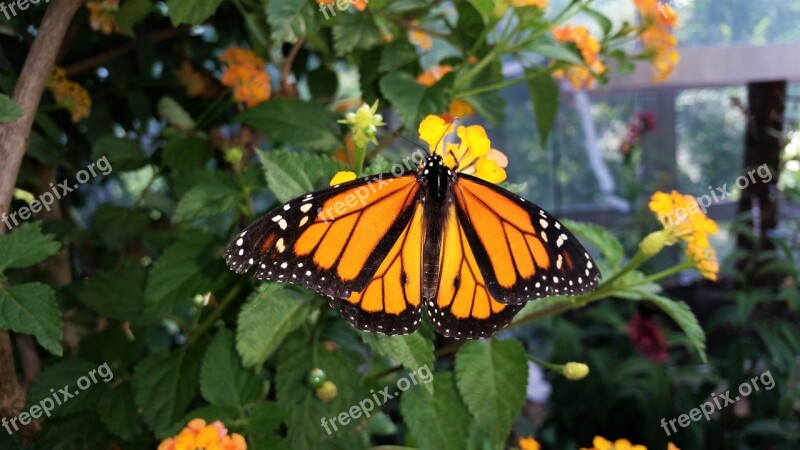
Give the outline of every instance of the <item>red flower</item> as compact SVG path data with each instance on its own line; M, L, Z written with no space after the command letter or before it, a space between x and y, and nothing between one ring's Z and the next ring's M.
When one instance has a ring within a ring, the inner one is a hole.
M636 351L657 363L665 362L668 358L667 348L667 344L660 327L652 317L645 317L636 312L628 323L627 328L630 340Z

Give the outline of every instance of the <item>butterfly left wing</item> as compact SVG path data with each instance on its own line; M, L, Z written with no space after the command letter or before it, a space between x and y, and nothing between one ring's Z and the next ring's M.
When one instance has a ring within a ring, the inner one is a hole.
M249 226L228 245L224 255L229 266L238 273L244 273L255 267L257 279L281 281L307 285L318 292L336 298L348 298L351 293L365 288L396 241L411 220L418 198L419 184L414 173L397 176L386 174L355 180L291 200L270 212Z
M435 298L427 299L427 310L434 327L439 334L460 339L482 338L487 337L510 322L523 305L503 304L495 300L489 290L463 226L457 217L455 206L450 204L443 227L439 267L438 285Z
M516 304L551 295L572 295L593 290L600 275L595 263L577 239L556 219L537 206L499 187L475 177L461 174L453 186L457 215L490 292L499 303Z

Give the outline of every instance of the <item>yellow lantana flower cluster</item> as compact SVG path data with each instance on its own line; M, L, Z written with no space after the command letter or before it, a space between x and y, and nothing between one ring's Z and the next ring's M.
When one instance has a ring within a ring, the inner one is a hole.
M75 81L67 80L65 72L63 68L55 67L48 81L48 87L52 93L58 106L65 108L70 112L72 122L77 123L89 116L91 108L92 101L88 91Z
M654 83L666 80L671 75L681 56L676 49L677 40L672 32L678 25L678 15L668 4L655 0L633 0L643 20L640 33L640 37L646 53L651 59Z
M432 153L436 153L443 158L447 166L460 172L472 175L493 183L498 183L506 179L505 168L508 164L508 160L502 152L491 148L491 143L484 128L480 125L464 126L457 126L456 133L459 139L459 143L445 142L444 136L453 131L453 124L446 121L439 116L429 115L420 123L418 132L421 140L427 143Z
M265 70L266 61L257 55L253 51L237 47L232 47L220 55L220 60L226 65L221 80L222 84L233 88L233 96L235 100L246 103L247 107L253 107L269 99L271 95L270 76Z
M431 37L426 33L419 28L418 21L414 20L409 25L408 38L411 43L423 51L427 51L431 50L433 43Z
M649 203L649 209L655 213L664 227L664 244L671 245L681 240L687 243L686 254L703 277L716 281L719 270L719 263L714 249L710 244L708 236L718 233L718 224L704 214L699 205L696 198L690 195L684 195L676 191L669 193L659 191L653 194Z
M587 28L580 26L566 25L562 27L553 27L552 33L557 42L573 43L580 53L585 66L575 65L571 65L565 68L556 69L552 74L556 79L566 78L575 90L593 87L596 81L595 76L600 75L606 72L606 67L599 56L601 48L599 41L590 34Z
M220 421L216 421L208 425L205 420L199 419L194 419L175 437L166 439L160 443L158 450L247 450L247 443L242 435L235 433L228 435L228 431Z
M90 16L89 20L91 28L95 31L99 31L107 35L111 34L119 30L117 19L117 14L119 10L119 0L88 0L85 7L89 10Z

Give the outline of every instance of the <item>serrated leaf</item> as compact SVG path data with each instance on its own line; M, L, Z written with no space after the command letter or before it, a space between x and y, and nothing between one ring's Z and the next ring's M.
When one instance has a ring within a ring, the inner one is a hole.
M332 418L370 395L364 391L359 397L354 396L355 380L361 376L353 362L339 348L332 351L318 350L316 361L313 355L311 346L297 334L294 338L287 341L281 351L278 358L276 378L276 394L278 402L291 412L287 425L289 438L292 448L315 448L322 439L327 435L321 422L322 418ZM323 402L316 398L312 389L304 382L309 372L315 365L325 371L328 379L337 386L337 396L329 402ZM362 416L347 424L340 424L335 429L328 423L331 437L341 438L351 430L363 425L369 418ZM381 405L376 405L372 412L380 411Z
M470 428L471 418L457 391L452 372L440 372L433 377L434 392L433 396L423 389L412 389L404 393L400 399L400 409L404 419L421 450L458 449L466 448L467 436L466 430Z
M313 296L278 283L265 283L260 290L247 301L240 313L236 339L237 343L236 347L246 367L252 367L262 364L278 347L286 336L302 324L307 318L314 306Z
M126 261L119 269L101 270L79 284L76 289L77 298L82 303L102 315L121 321L128 321L137 319L143 313L144 297L145 273L141 266L132 261Z
M137 412L132 382L127 381L119 385L115 386L104 394L97 404L97 409L100 420L109 432L124 440L130 441L136 436L138 428L141 422L141 417Z
M9 96L4 94L0 94L0 123L9 123L21 118L24 114L24 110L13 100Z
M8 269L24 268L37 264L58 253L61 245L55 240L53 235L41 233L41 222L23 224L8 234L0 235L0 273Z
M265 172L265 176L269 187L279 201L285 202L316 189L327 184L335 173L343 168L341 164L330 157L305 152L299 153L279 150L275 151L263 151L257 152Z
M97 160L105 157L114 171L128 171L137 169L146 164L148 160L138 140L126 138L120 138L113 135L107 135L98 139L95 143L92 149L92 157Z
M217 178L209 178L206 183L196 185L183 195L177 205L172 220L174 224L201 218L211 217L232 212L237 212L243 200L239 190L222 182Z
M280 0L267 2L266 13L267 20L272 30L272 38L277 41L282 42L291 42L295 41L301 36L305 34L306 26L303 16L303 10L309 3L305 0Z
M233 333L226 329L222 329L209 346L203 361L200 376L200 387L203 397L212 405L240 410L244 410L244 405L259 394L261 389L261 380L252 372L245 370L236 353Z
M223 0L167 0L167 15L170 17L173 27L181 24L198 25L214 14Z
M61 313L56 302L55 293L51 287L41 283L35 282L4 288L0 287L0 329L33 335L39 344L54 355L61 356L63 352L61 345L62 322Z
M382 42L382 35L380 30L370 14L360 13L355 14L343 14L333 27L334 48L337 55L345 55L357 49L367 50L376 46Z
M167 311L179 301L189 299L198 294L206 293L214 286L222 283L230 275L221 257L221 245L213 235L198 233L189 233L182 236L174 243L168 247L152 267L145 291L145 312L162 312Z
M549 73L543 73L528 79L528 88L534 109L537 128L540 139L540 145L545 146L557 115L559 103L559 90L558 86ZM527 77L533 74L530 69L526 69L525 73Z
M560 221L572 232L576 235L585 239L598 249L614 268L618 268L624 255L624 250L622 245L619 240L604 228L598 225L582 222L577 222L565 219Z
M203 351L202 346L197 345L187 348L183 348L172 353L151 355L141 361L136 367L133 382L136 404L143 409L143 419L150 429L156 431L167 427L178 419L182 417L197 392L198 378Z
M378 71L383 72L390 72L419 60L419 56L413 44L406 40L402 39L398 39L393 41L382 50Z
M416 129L418 124L423 117L429 114L439 114L447 109L447 100L442 88L452 82L452 76L447 76L435 85L429 88L418 83L411 74L404 72L392 72L381 78L380 83L381 92L394 106L406 127L410 129Z
M214 150L207 137L196 136L180 137L170 140L165 146L163 152L163 159L166 164L179 171L188 171L194 169L202 168L208 160L213 156Z
M432 371L434 366L433 342L427 340L419 333L415 333L404 335L389 336L372 333L361 333L363 340L376 352L391 360L397 361L410 371L415 371L422 367L426 367ZM428 391L433 392L433 383L421 383Z
M96 403L106 389L92 383L86 391L80 389L77 385L79 378L87 376L89 372L98 368L97 364L81 359L75 358L58 362L44 369L32 386L27 401L28 406L39 405L43 400L47 406L52 405L50 415L56 417L62 417L91 409ZM95 375L96 379L103 385L102 378ZM63 392L64 388L73 397L69 397Z
M272 139L306 149L319 150L332 150L341 145L341 137L339 129L335 126L336 118L331 112L318 105L299 100L279 98L275 98L260 104L239 115L238 119L257 130L267 134Z
M667 313L679 326L687 337L703 363L707 363L707 356L705 350L705 334L696 317L689 306L685 302L677 301L646 291L641 291L642 299L650 301Z
M186 131L193 130L195 123L191 116L177 101L170 97L164 97L159 100L157 107L158 114L170 124L182 130Z
M479 341L472 341L465 344L458 351L455 362L456 384L463 400L478 425L486 431L496 443L504 442L511 430L511 426L519 414L524 403L528 376L527 357L521 344L515 340L489 340L485 342Z

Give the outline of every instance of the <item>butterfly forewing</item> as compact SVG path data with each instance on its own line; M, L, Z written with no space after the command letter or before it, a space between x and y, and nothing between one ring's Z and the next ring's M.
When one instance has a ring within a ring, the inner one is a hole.
M352 292L359 292L365 288L411 219L418 199L419 187L414 174L397 176L385 174L353 181L296 198L275 209L252 224L235 238L225 250L227 265L240 274L255 268L257 278L263 280L275 280L307 285L320 293L337 298L348 298Z
M594 262L578 240L556 219L537 206L499 187L474 177L461 174L453 186L457 216L475 256L489 291L498 302L509 304L523 303L530 300L552 295L569 295L590 291L596 287L599 273Z

